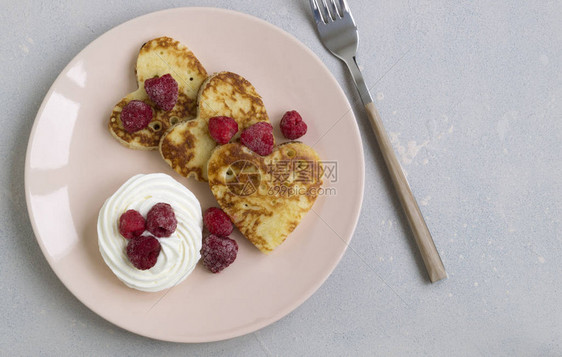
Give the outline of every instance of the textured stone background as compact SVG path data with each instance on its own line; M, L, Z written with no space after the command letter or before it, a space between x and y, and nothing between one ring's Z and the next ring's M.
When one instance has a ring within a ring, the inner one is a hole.
M385 124L449 272L450 279L430 286L423 274L420 258L399 207L357 96L341 63L322 48L311 25L307 1L270 0L257 2L243 1L14 1L0 1L1 84L0 177L0 302L0 353L4 355L191 355L274 356L307 355L562 356L562 47L562 3L558 1L457 1L403 0L383 1L349 0L361 33L359 60ZM247 336L216 343L185 345L150 340L115 327L86 308L62 285L50 268L37 245L28 218L23 187L24 159L30 129L43 97L60 71L79 51L104 32L125 21L156 10L181 6L205 6L224 7L257 16L290 32L315 52L331 70L353 102L365 145L366 183L362 214L350 248L330 278L307 302L279 322Z

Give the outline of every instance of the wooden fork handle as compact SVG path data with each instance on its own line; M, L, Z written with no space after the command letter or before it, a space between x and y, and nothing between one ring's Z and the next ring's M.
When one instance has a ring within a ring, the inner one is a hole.
M391 177L393 183L403 209L405 213L429 276L432 283L438 281L447 277L445 269L424 219L417 203L397 158L384 128L379 114L373 102L370 102L365 105L370 121L370 122Z

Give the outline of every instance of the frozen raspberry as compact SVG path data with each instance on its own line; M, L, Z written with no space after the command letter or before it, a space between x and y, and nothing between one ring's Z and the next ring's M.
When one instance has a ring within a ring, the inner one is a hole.
M127 239L131 239L139 236L145 231L146 225L145 219L143 217L138 211L131 209L122 214L119 219L119 231L122 236Z
M149 105L139 100L132 100L123 107L121 114L121 121L124 128L127 132L132 133L146 128L152 119L153 114L152 109Z
M307 126L298 112L293 110L294 111L287 111L283 116L280 123L280 128L283 134L287 139L294 140L299 138L306 134L307 130Z
M238 250L237 242L227 237L223 238L211 234L204 240L201 251L203 265L209 269L213 273L218 273L230 265L236 258Z
M224 116L211 117L208 124L208 129L211 136L217 143L222 145L228 143L231 139L238 131L238 125L236 121L232 118Z
M231 234L233 230L233 225L229 217L222 209L215 207L211 207L205 211L203 219L205 225L211 234L216 235L220 237L225 237Z
M161 248L159 241L154 237L147 235L143 235L132 239L128 242L126 252L131 263L139 270L148 270L156 264Z
M170 205L166 203L156 203L150 210L147 215L147 230L155 236L160 238L163 237L168 237L175 231L177 226L177 222L174 211Z
M265 156L271 154L274 144L273 129L270 123L263 122L259 122L243 130L241 136L241 140L242 144L249 148L249 149L262 156Z
M169 74L162 75L164 76L147 79L144 84L145 89L150 99L160 108L166 111L172 110L175 105L178 98L178 84L174 78Z

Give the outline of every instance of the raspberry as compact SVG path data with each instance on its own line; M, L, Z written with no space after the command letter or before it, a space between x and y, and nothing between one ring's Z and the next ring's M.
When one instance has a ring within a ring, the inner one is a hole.
M280 128L283 134L287 139L294 140L299 138L306 134L307 130L307 126L298 112L293 110L294 111L287 111L283 116L280 123Z
M128 242L126 250L127 255L131 263L139 270L148 270L156 264L161 248L159 241L154 237L147 235L143 235L132 239Z
M268 155L272 152L274 144L273 129L271 124L264 122L259 122L243 130L241 136L241 140L242 144L249 148L249 149L262 156Z
M160 77L154 77L145 81L144 86L149 98L160 108L166 111L172 110L175 105L178 98L178 84L170 74L166 74Z
M220 237L225 237L231 234L233 230L233 226L231 221L228 215L224 211L216 207L212 207L207 209L204 215L203 220L205 225L211 234L216 235Z
M232 137L236 134L238 130L238 126L237 122L233 119L229 117L223 116L218 116L210 118L208 126L209 133L214 140L219 144L225 144L229 142Z
M155 236L160 238L163 237L168 237L175 231L177 226L177 222L174 211L170 205L166 203L156 203L150 210L147 215L147 230Z
M235 241L227 237L224 238L213 235L209 235L204 241L202 246L201 253L203 265L209 269L213 273L218 273L230 265L236 258L238 250L238 245Z
M119 231L122 236L127 239L135 238L141 235L145 231L146 225L145 219L143 217L138 211L131 209L122 214L119 219Z
M124 128L127 132L132 133L146 128L152 119L153 114L152 109L149 105L139 100L132 100L123 107L121 114L121 121Z

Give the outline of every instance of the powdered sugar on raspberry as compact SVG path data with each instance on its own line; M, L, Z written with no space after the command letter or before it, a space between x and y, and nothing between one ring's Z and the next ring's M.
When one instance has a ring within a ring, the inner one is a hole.
M211 234L216 235L220 237L225 237L231 234L233 230L233 225L229 217L222 209L215 207L211 207L206 210L203 216L203 220L205 225Z
M145 90L152 101L160 108L166 111L172 110L176 103L178 98L179 90L178 84L174 78L169 74L162 75L164 76L147 79L144 84Z
M244 130L241 135L241 143L259 155L266 156L270 154L273 150L274 142L273 129L270 123L264 122L259 122Z
M143 235L132 239L128 241L126 252L130 262L139 270L146 270L152 268L156 263L161 250L161 245L157 239L148 235Z
M228 143L231 139L238 131L238 124L233 118L224 116L217 116L209 119L208 128L210 136L214 139L217 143L222 145Z
M201 253L203 265L209 269L212 273L218 273L228 267L236 259L238 250L238 244L233 240L227 237L223 238L210 234L203 242Z
M123 107L121 114L121 120L123 127L127 132L132 133L146 128L152 119L153 115L152 108L146 103L142 101L138 100L132 100Z
M299 138L306 134L307 130L307 124L303 121L301 116L298 112L293 110L294 111L287 111L283 116L280 123L280 128L283 134L287 139L294 140Z
M164 237L168 237L176 230L177 226L177 222L174 211L170 205L166 203L161 202L154 205L150 210L147 215L147 230L155 236L160 238Z
M119 219L119 231L122 236L127 239L131 239L140 236L145 230L146 226L146 222L143 216L137 211L131 209L122 214Z

